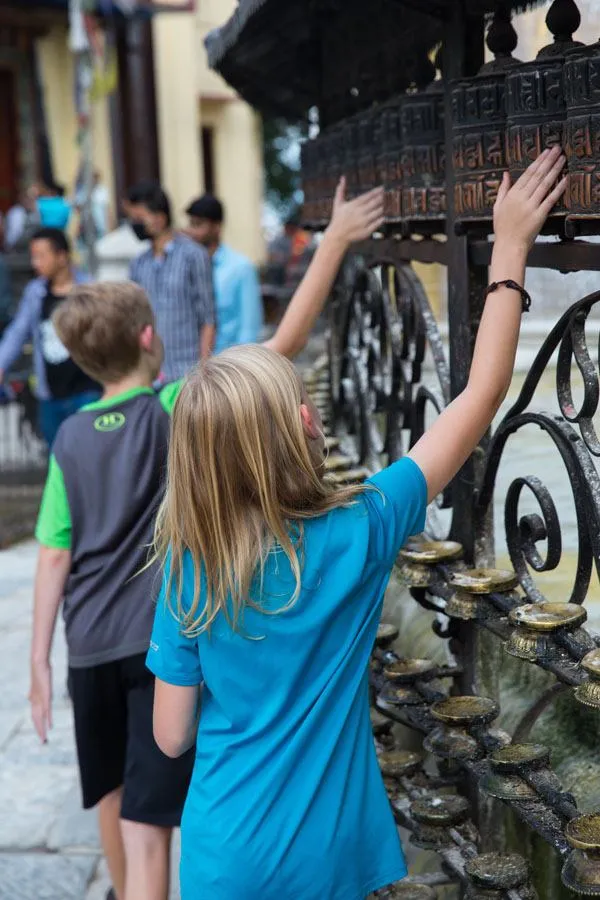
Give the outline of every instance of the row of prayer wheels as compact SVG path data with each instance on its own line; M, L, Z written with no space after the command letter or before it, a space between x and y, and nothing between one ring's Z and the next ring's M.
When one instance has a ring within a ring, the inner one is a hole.
M477 76L451 84L454 201L457 226L489 231L493 207L504 170L508 169L515 180L544 149L560 143L566 151L569 181L567 191L551 219L549 230L561 234L567 228L594 231L600 221L600 42L586 48L571 39L580 22L580 15L574 0L554 0L546 20L555 40L532 62L523 63L512 56L518 39L507 14L500 8L489 29L487 43L495 58L483 66ZM434 65L422 67L422 86L374 107L330 128L302 146L302 163L305 199L304 214L307 225L322 227L329 217L335 187L342 173L346 175L350 197L383 183L386 193L386 221L406 232L427 233L444 231L447 208L444 117L445 96L443 79L435 78Z

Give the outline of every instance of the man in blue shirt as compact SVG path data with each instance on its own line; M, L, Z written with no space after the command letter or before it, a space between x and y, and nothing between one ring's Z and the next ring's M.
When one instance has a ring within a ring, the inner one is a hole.
M37 275L26 287L14 318L3 334L0 344L0 386L9 370L18 359L27 343L33 342L33 373L36 385L36 395L39 402L39 427L46 442L50 448L62 422L84 405L97 399L100 393L100 387L75 364L57 336L52 323L52 315L74 285L85 280L86 276L76 270L72 265L70 244L63 232L54 228L41 228L33 234L30 244L32 267Z
M263 324L263 309L259 283L255 267L252 262L223 243L221 237L224 215L223 204L216 198L208 193L191 203L186 212L189 218L188 233L192 239L206 248L212 257L217 326L215 353L235 345L256 342L260 339Z

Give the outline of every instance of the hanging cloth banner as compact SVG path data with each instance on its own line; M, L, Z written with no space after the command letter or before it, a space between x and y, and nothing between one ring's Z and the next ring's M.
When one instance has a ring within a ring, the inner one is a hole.
M69 49L75 54L87 52L90 48L87 35L84 16L84 7L83 0L69 0Z

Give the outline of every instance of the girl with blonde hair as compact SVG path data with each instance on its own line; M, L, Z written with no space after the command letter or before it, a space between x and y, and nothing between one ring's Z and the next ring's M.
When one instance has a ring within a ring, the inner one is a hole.
M181 900L359 900L406 875L406 866L376 758L368 709L367 666L382 608L383 596L396 556L408 537L424 530L426 506L454 476L487 430L510 384L519 331L526 257L547 215L566 185L556 184L565 162L558 149L543 154L512 188L505 175L495 208L495 240L490 275L492 284L481 321L468 385L406 456L359 487L333 488L324 480L322 423L289 360L291 336L306 314L296 297L271 345L235 348L205 362L185 383L174 410L166 496L158 519L156 541L165 572L147 664L157 677L154 713L155 739L167 755L177 756L196 743L195 767L182 824Z

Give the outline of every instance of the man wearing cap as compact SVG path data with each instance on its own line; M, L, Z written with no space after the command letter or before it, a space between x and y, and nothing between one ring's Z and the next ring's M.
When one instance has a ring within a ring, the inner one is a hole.
M239 344L259 342L263 325L263 309L259 283L255 267L250 260L235 251L221 241L224 213L222 204L217 198L209 194L205 194L191 203L186 212L189 218L188 236L207 249L212 258L217 327L215 353Z

